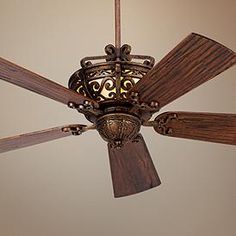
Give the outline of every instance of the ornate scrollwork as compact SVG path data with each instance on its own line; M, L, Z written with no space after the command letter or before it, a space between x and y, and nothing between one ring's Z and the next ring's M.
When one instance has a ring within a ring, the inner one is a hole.
M137 135L140 129L141 124L140 120L136 117L127 114L119 113L115 113L113 114L108 114L98 119L97 122L96 126L98 131L103 139L108 142L116 146L121 145L129 141L134 139Z
M163 114L159 117L158 116L155 120L155 126L154 128L160 133L164 135L169 135L173 133L173 131L171 127L170 128L169 123L173 120L178 120L178 115L174 113L173 115L172 113L170 114L165 113Z
M132 59L132 55L130 54L131 52L131 46L127 44L126 44L122 46L120 50L121 58L122 61L131 61Z
M106 56L88 57L81 60L82 69L74 73L71 77L69 83L69 88L83 95L100 102L112 100L127 100L127 93L130 89L134 87L137 82L145 76L148 71L152 68L155 62L154 58L147 56L131 55L131 47L125 43L120 49L116 48L112 45L107 45L105 48ZM97 62L94 64L91 62L101 60L103 62Z
M114 91L116 87L116 82L115 78L111 77L106 77L102 79L100 80L102 81L95 80L91 80L91 82L89 84L91 87L93 91L93 96L97 101L101 101L107 99L114 99L116 94Z
M127 99L127 93L133 86L134 88L135 82L135 81L132 77L128 76L130 77L123 77L121 80L120 87L121 85L121 97L125 99Z
M105 52L107 55L106 61L115 61L117 57L117 49L111 44L107 45L105 48Z

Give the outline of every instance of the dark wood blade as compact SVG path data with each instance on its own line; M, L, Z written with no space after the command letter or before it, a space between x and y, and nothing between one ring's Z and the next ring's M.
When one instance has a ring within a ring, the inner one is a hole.
M32 72L12 63L0 57L0 79L11 83L39 94L65 104L73 103L78 105L82 104L86 101L92 102L97 108L98 104L94 101L66 88L65 87L45 78Z
M70 126L65 126L57 127L40 131L24 134L6 138L0 139L0 153L6 152L26 147L31 146L38 144L43 143L57 139L69 136L73 134L80 134L86 126L84 125L68 125Z
M152 188L157 186L161 184L160 180L156 171L143 137L140 134L135 141L126 144L120 148L115 148L110 144L108 144L109 155L111 171L114 193L114 197L120 197L127 196L141 192Z
M156 124L153 128L160 134L175 137L190 139L206 141L225 144L236 145L236 114L228 114L206 113L178 112L168 112L160 115L155 119Z
M139 102L149 104L155 102L159 103L159 108L163 107L181 96L216 76L232 66L236 63L236 54L231 50L221 44L198 34L192 33L178 45L165 57L142 79L138 82L130 92L131 100L132 98L132 93L135 98L138 92Z

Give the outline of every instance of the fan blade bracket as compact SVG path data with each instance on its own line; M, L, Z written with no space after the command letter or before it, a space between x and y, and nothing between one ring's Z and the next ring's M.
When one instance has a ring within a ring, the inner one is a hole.
M101 110L97 109L100 107L93 102L93 101L86 100L82 103L84 104L77 104L73 102L68 102L67 106L72 109L74 109L78 110L78 112L85 114L91 114L91 113L96 116L102 114Z
M95 129L95 126L94 125L90 126L83 125L79 125L75 124L77 125L70 125L62 128L62 132L66 133L70 133L75 136L78 136L85 132L89 130Z
M154 129L160 134L165 135L169 135L173 134L174 130L171 126L171 122L174 121L179 121L179 118L177 114L175 113L164 113L160 116L155 118L155 120Z
M143 125L143 126L150 127L154 127L155 130L160 134L165 135L169 135L173 134L174 130L172 126L171 128L171 122L174 121L180 120L177 114L175 113L164 113L159 116L154 119L156 120L144 122Z
M81 135L83 132L83 128L87 126L76 125L72 125L70 126L64 127L62 128L62 132L66 133L70 133L75 136Z
M232 145L236 145L236 114L216 113L192 112L179 112L167 112L162 114L158 116L152 124L156 132L160 134L172 137L189 139L196 140Z
M150 112L155 112L153 113L160 111L160 105L158 101L152 101L149 103L143 102L140 100L140 96L138 92L132 91L134 92L131 92L129 96L130 100L130 101L135 107L136 108L140 109L141 110L149 111Z

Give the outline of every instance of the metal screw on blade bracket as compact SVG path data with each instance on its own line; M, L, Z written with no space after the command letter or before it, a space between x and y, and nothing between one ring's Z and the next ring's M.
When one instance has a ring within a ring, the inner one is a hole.
M85 102L84 100L84 104L82 104L78 105L77 109L83 111L88 110L92 110L93 109L93 105L92 102L86 100Z
M93 109L93 103L89 101L86 100L84 103L84 108L89 110L92 109Z
M118 140L116 141L115 141L111 144L113 148L117 149L121 149L123 146L124 145L122 141Z
M71 134L77 136L82 134L83 132L83 131L82 127L76 126L72 126L70 127L66 127L62 128L62 131L67 133L69 132L73 133Z
M68 105L69 108L81 110L81 111L86 110L90 110L94 108L93 105L93 103L89 101L85 100L87 101L84 101L84 104L78 104L80 105L73 103L75 102L69 102Z
M78 107L79 110L84 110L85 109L84 105L80 104Z
M68 105L68 107L72 109L76 109L76 104L72 102L69 102Z
M82 134L82 130L80 129L76 131L72 131L72 135L77 136L81 135Z
M178 115L175 113L174 115L173 113L173 118L176 119L178 119Z
M145 109L149 106L145 103L141 103L140 105L141 109Z
M68 127L64 127L63 129L62 127L62 132L68 133L68 131L69 133L71 129Z
M139 102L139 93L137 92L131 92L130 96L131 98L133 103L138 104Z
M116 147L121 148L123 145L122 141L115 141L114 143Z
M173 134L173 129L172 128L168 128L166 132L166 135L170 135Z
M154 109L159 109L159 102L153 101L150 103L150 107Z
M141 104L137 103L137 104L141 109L146 110L152 111L156 112L159 111L159 103L154 101L149 104L142 102Z

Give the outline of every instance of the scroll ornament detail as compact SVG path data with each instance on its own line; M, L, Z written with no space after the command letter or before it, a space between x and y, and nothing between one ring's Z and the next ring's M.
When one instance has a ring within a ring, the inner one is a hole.
M147 56L131 55L131 47L126 44L119 49L115 48L112 44L105 47L106 56L88 57L81 60L81 64L82 68L73 74L70 79L69 84L69 88L83 95L100 102L112 100L127 100L127 94L129 90L133 88L138 81L144 77L149 70L153 67L155 62L154 58ZM93 64L93 62L99 60L102 62L97 62ZM133 61L135 60L139 62Z
M176 114L170 113L172 114L166 114L168 115L162 114L164 115L154 121L156 122L155 128L158 132L164 135L170 135L174 132L172 128L169 125L172 120L178 120L178 118L177 114Z

